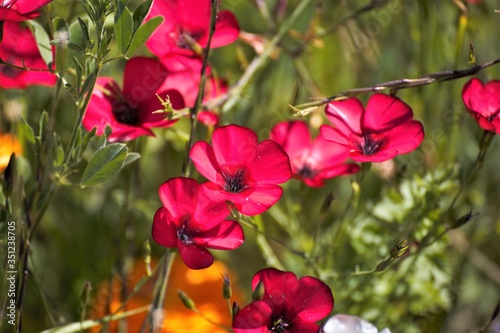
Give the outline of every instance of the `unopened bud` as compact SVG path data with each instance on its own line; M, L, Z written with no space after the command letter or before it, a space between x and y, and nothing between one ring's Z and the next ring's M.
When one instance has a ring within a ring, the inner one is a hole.
M478 215L480 213L473 214L471 209L469 213L467 213L458 219L459 220L454 221L450 228L451 229L455 229L460 227L464 225L474 218L474 217Z
M3 193L6 198L9 198L11 195L14 187L16 158L14 153L12 153L9 160L8 164L4 172L3 181Z
M142 253L145 265L146 270L146 274L149 278L151 275L151 249L150 245L149 240L146 240L143 245Z
M83 307L87 307L90 303L90 299L91 299L90 295L92 290L92 286L90 282L85 282L83 286L80 302L82 306Z
M234 318L238 312L239 312L240 308L236 302L233 302L231 312L232 310L232 317Z
M262 281L259 281L252 293L252 299L253 301L257 301L262 299L264 295L264 286Z
M185 307L189 309L189 310L193 310L197 308L196 307L194 301L186 294L181 290L178 290L178 296L181 300Z
M403 241L398 241L393 247L390 252L390 257L394 259L401 257L401 256L407 252L410 246L407 240L401 240Z
M378 272L384 271L390 264L393 260L393 258L389 258L379 263L376 268L375 271Z
M222 275L223 279L223 298L227 300L229 300L230 299L232 295L232 291L230 281L228 276L227 273Z

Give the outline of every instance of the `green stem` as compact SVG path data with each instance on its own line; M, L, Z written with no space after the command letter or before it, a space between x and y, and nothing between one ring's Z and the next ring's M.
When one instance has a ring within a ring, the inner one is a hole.
M212 0L211 9L210 27L209 34L207 44L204 51L203 59L200 76L200 82L197 96L195 104L190 110L190 132L185 159L183 165L183 173L185 177L189 176L189 161L190 163L189 153L194 141L196 125L197 124L196 117L199 110L201 108L204 95L206 78L206 70L208 62L208 59L212 38L215 31L217 14L217 0Z
M154 295L153 304L149 315L150 327L149 332L152 333L156 332L156 327L154 327L154 316L156 311L162 311L164 304L166 291L171 270L175 255L175 252L168 250L167 251L163 258L162 269L159 278L155 287L155 291Z
M240 79L229 89L228 93L210 101L206 106L207 109L213 109L220 105L224 105L222 112L226 112L229 110L237 103L241 96L243 90L253 78L257 71L264 66L266 62L283 38L290 30L295 22L312 1L313 0L302 0L291 15L281 26L276 35L266 47L262 53L253 59Z

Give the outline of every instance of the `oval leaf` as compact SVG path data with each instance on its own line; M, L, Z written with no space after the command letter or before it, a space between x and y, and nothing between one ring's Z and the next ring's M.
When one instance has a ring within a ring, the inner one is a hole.
M35 21L28 21L28 22L33 33L37 43L38 49L44 61L47 65L49 69L52 69L53 58L52 55L52 49L49 37L47 33L44 28L40 24Z
M95 185L108 180L117 175L122 168L127 155L127 148L125 144L119 143L111 144L102 148L95 153L90 160L83 174L81 181L81 186Z
M126 57L129 58L148 40L151 35L156 29L163 21L163 17L158 16L149 20L139 27L133 36L128 49L126 53Z

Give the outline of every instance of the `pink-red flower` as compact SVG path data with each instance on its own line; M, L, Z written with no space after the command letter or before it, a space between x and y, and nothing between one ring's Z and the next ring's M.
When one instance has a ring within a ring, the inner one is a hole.
M424 130L421 123L413 119L413 112L409 106L396 97L380 94L373 94L369 100L365 110L358 98L349 98L345 100L330 102L326 108L326 115L335 127L325 125L321 127L321 133L325 139L346 146L350 151L350 157L357 162L382 162L393 158L398 155L408 153L416 149L424 139Z
M297 178L302 180L308 185L314 187L320 187L324 185L324 180L342 175L351 174L357 172L360 168L355 164L351 164L345 163L349 156L349 151L346 147L326 140L320 135L312 141L309 128L305 122L299 121L284 121L277 124L271 131L270 138L280 144L289 156L293 175Z
M0 59L9 64L24 68L28 68L31 70L23 70L4 64L0 64L0 87L7 88L25 88L31 85L42 85L51 86L55 84L56 80L56 76L50 72L39 51L34 37L30 29L21 22L3 22L4 33L3 38L0 42Z
M285 272L272 268L268 268L257 272L252 281L252 290L263 288L263 298L253 302L239 311L234 318L232 327L235 333L315 333L320 329L316 322L326 317L333 310L334 300L330 288L321 281L313 277L305 276L299 279L292 272Z
M209 182L203 184L203 189L213 201L222 201L226 200L232 202L237 210L246 215L256 215L265 211L279 200L282 194L282 188L277 185L287 181L291 176L291 169L288 157L279 144L271 140L265 140L259 143L256 133L248 128L235 125L230 125L217 128L212 135L212 146L203 141L197 142L190 151L190 156L196 168Z
M209 267L213 262L213 257L205 248L229 250L239 247L244 241L244 235L241 226L235 221L225 219L230 213L226 202L213 202L199 189L199 185L193 178L171 178L159 187L159 194L163 207L159 208L155 215L152 230L152 238L161 245L170 248L178 248L181 258L190 269L201 269Z
M500 134L500 81L496 80L489 81L485 85L479 80L474 78L465 84L462 93L462 98L468 110L482 128L487 131L495 132L496 134Z
M148 18L159 16L164 17L164 21L155 31L149 40L146 44L152 53L160 57L173 53L188 56L195 54L193 51L193 45L197 44L202 47L206 47L209 38L211 4L211 0L154 0L150 13L148 14ZM239 26L235 16L229 11L223 10L218 12L216 22L215 32L212 38L210 47L214 48L224 46L230 44L238 37L239 31Z
M155 59L143 57L138 57L129 60L125 65L123 91L112 78L102 77L98 79L86 113L82 123L87 130L97 127L97 135L102 135L107 125L111 126L112 134L108 137L109 141L124 141L131 140L143 135L154 136L151 127L170 127L175 121L167 120L165 113L153 113L164 108L156 95L157 94L164 100L168 97L174 109L180 109L184 107L184 102L180 93L173 89L157 91L167 77L168 71Z
M23 21L32 19L38 17L40 14L40 8L52 1L53 0L0 0L0 21Z

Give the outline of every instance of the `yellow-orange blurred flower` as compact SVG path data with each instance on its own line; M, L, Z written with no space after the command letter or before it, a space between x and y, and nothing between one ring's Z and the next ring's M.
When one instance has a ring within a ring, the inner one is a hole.
M0 173L7 167L11 154L14 153L18 155L22 154L22 146L17 138L9 134L4 134L0 133Z
M235 285L236 278L223 263L216 261L209 268L201 270L190 270L177 256L173 264L171 273L167 288L163 317L163 328L157 333L179 333L200 332L223 333L227 331L210 323L195 312L186 308L176 294L180 289L193 300L198 310L206 317L215 322L225 326L231 327L231 318L227 302L222 295L223 278L222 274L227 273L231 281L233 294L232 292L231 302L242 303L242 294ZM107 314L106 305L109 302L111 314L121 306L121 293L123 289L118 279L114 279L111 287L112 293L109 290L109 283L104 283L97 294L93 318L100 318ZM125 312L150 304L154 285L150 281L126 304ZM139 332L148 313L144 312L127 318L127 332ZM144 262L139 259L134 264L134 269L129 278L128 287L131 290L145 273ZM108 332L117 332L119 327L116 321L109 324ZM109 300L108 294L112 294L111 302ZM97 328L91 332L98 332Z

